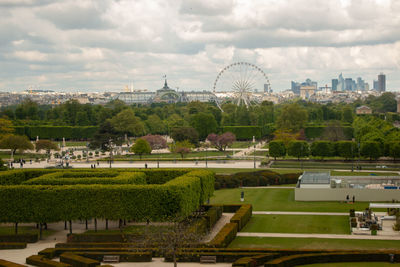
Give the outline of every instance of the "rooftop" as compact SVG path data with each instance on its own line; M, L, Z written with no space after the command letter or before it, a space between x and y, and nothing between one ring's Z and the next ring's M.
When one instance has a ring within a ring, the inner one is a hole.
M309 172L305 171L300 177L301 181L301 184L330 184L330 172Z

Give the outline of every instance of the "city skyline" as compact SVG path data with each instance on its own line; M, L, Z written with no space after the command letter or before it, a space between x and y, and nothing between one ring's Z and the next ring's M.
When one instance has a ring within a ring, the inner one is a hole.
M0 91L23 91L29 88L76 91L94 91L121 90L132 82L135 89L147 89L151 91L161 88L163 75L167 74L171 87L186 90L210 90L219 70L234 62L243 61L255 64L265 71L275 92L290 89L290 81L302 81L308 78L318 82L319 86L331 85L331 81L341 73L346 77L362 77L372 90L373 82L382 71L386 76L386 91L398 91L400 87L400 39L398 15L400 11L400 3L393 1L356 0L352 1L337 0L327 1L251 1L230 0L218 1L70 1L46 1L22 0L16 1L2 0L0 4L2 19L0 23L1 44L0 49Z

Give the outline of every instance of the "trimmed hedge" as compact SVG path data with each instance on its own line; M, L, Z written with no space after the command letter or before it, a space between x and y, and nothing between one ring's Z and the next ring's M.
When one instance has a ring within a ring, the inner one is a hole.
M311 139L320 138L323 134L327 126L308 126L304 128L305 132L305 135L307 139ZM338 128L341 128L343 132L346 139L350 140L353 138L354 134L354 129L350 126L342 126Z
M85 176L80 173L76 172L70 173L52 173L28 180L22 183L28 185L65 185L88 184L146 184L146 178L144 173L136 172L125 172L115 173L115 176L108 177L99 175L101 173L95 173L96 176Z
M207 252L178 252L177 251L176 256L178 262L199 262L201 256L216 256L217 263L218 262L233 262L243 257L247 257L254 256L254 253L250 252L240 252L236 253L228 252L217 252L213 253ZM167 254L169 255L165 255L165 261L168 262L172 262L173 260L173 255L171 254Z
M152 251L155 255L157 251L158 254L158 249L156 248L139 248L133 247L135 248L129 247L101 247L79 248L73 248L75 247L69 248L70 247L66 248L48 248L41 251L40 250L38 254L50 259L57 257L64 253L75 253L73 254L80 253L88 253L86 252L95 253L102 253L106 255L109 254L116 253L114 254L129 252L139 252L141 253L145 251ZM134 250L136 251L131 251Z
M39 238L38 235L39 234L8 234L6 235L0 235L0 242L13 243L33 243L37 242Z
M268 253L266 254L262 254L254 256L241 258L236 261L232 264L232 266L239 267L251 267L260 266L264 264L264 263L273 259L280 256L276 253Z
M86 140L91 139L98 130L98 126L14 126L15 133L18 135L25 135L32 140L36 140L37 135L42 139L62 140L64 138L68 140Z
M0 267L25 267L25 265L23 265L12 262L1 259L0 260Z
M65 221L78 219L105 218L112 220L123 219L142 221L149 219L156 221L167 220L172 217L179 216L186 217L213 194L214 186L214 173L206 170L175 170L168 178L175 176L175 178L162 185L157 184L143 185L80 185L65 185L61 186L55 185L12 185L0 186L0 222L44 222ZM147 181L165 181L166 178L161 178L165 172L150 171L144 171ZM118 172L126 171L122 169ZM25 176L22 180L27 180ZM176 175L183 174L177 177Z
M4 171L0 172L0 185L16 185L20 184L25 181L36 177L42 176L42 175L50 173L55 172L55 170L50 170L42 169L40 170L12 170Z
M234 214L230 221L232 223L236 223L238 226L238 231L240 231L247 223L250 219L252 215L252 205L250 204L244 204L246 205L242 205L238 211Z
M60 262L70 264L75 267L94 267L101 264L99 263L102 261L95 260L71 253L64 253L60 255Z
M222 210L223 210L221 206L211 206L207 211L203 217L206 219L207 227L208 230L210 230L222 216Z
M0 245L0 250L9 249L22 249L26 248L27 244L26 243L16 242L1 242Z
M83 257L99 261L103 261L102 260L105 255L116 255L120 256L120 262L151 262L152 260L152 252L145 251L139 252L116 252L112 251L114 252L77 252L73 254L78 255L79 255Z
M264 266L268 267L273 266L283 266L287 267L301 265L320 263L346 262L390 262L390 255L386 252L378 252L376 251L372 253L370 252L347 252L329 253L307 254L303 254L287 256L283 257L267 262ZM400 259L400 254L396 253L394 256L394 261L399 263Z
M73 267L69 264L63 263L54 261L49 259L42 255L33 255L27 258L26 259L26 263L32 265L42 267Z
M129 236L129 234L115 233L86 233L76 234L72 233L74 234L68 234L67 237L67 242L70 243L70 242L75 243L112 243L110 242L124 243Z
M224 126L220 128L222 133L228 132L232 132L235 135L237 140L252 140L254 135L254 137L259 140L262 136L262 127L258 126Z
M238 230L238 224L236 223L227 223L208 244L208 246L215 247L227 247L236 237Z
M302 174L300 173L279 174L272 171L266 170L260 170L262 171L250 172L244 172L238 173L231 175L215 175L215 189L224 188L236 188L242 186L265 186L269 185L292 184L296 184L299 176Z

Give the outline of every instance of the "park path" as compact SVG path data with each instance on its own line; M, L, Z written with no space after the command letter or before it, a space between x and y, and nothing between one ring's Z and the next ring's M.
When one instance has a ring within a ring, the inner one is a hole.
M252 152L254 152L254 147L253 145L241 150L233 155L233 157L242 157L247 155L251 153ZM258 142L260 143L257 143L255 147L256 149L257 150L261 149L264 144L263 142Z
M344 213L340 212L306 212L286 211L253 211L252 214L255 215L319 215L324 216L322 215L329 216L349 216L349 213L347 212Z
M233 217L234 213L223 213L221 217L214 226L210 232L206 235L202 241L204 242L208 242L212 240L216 235L225 225L225 224L229 223L231 218Z
M368 235L352 235L330 234L306 234L284 233L266 233L240 232L236 235L242 237L269 237L292 238L313 238L336 239L346 239L369 240L400 240L400 233L397 234L399 235L389 235L391 236L383 235L378 235L374 236Z

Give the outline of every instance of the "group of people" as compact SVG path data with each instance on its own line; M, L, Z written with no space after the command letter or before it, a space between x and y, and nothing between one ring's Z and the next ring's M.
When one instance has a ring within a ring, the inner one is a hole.
M22 159L16 160L13 161L15 162L8 162L8 168L14 168L14 163L18 164L19 162L20 168L23 168L23 165L27 163L26 162L25 160L21 158ZM32 160L30 160L30 164L32 164Z
M346 197L346 202L349 203L350 198L348 194ZM353 194L352 199L353 204L355 201L355 197Z
M99 165L99 161L96 162L98 163L95 164L91 164L91 169L95 169L96 168L96 164L97 164L98 167Z

